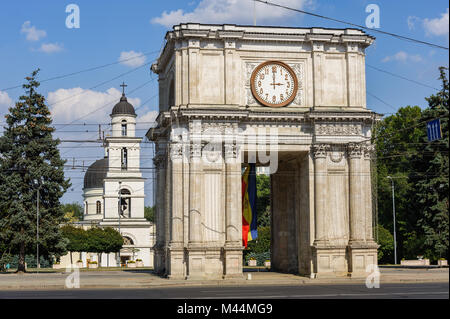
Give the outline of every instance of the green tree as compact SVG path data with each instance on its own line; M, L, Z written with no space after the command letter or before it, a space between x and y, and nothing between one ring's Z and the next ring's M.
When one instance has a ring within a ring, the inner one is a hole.
M96 253L98 257L99 263L100 265L101 263L101 254L107 250L109 245L108 240L105 235L103 229L98 227L91 227L93 228L89 228L86 232L86 239L87 237L86 244L87 245L86 250L87 252Z
M270 180L270 176L264 175L256 175L257 199L256 205L258 217L257 224L258 227L270 226L271 220L271 210L270 206L271 194Z
M419 203L413 201L411 196L415 191L415 181L410 179L412 167L411 166L412 160L417 154L417 145L421 142L424 135L423 128L417 125L421 118L422 110L417 106L409 106L398 109L397 113L383 119L376 127L375 141L377 156L377 183L379 224L393 233L393 222L392 191L391 180L386 177L390 176L394 179L395 187L395 197L397 244L398 257L414 258L421 243L421 233L417 231L418 212L420 208Z
M68 243L66 248L70 253L71 264L73 264L72 252L78 252L80 253L88 250L87 243L87 235L85 230L81 228L75 227L71 225L65 225L61 228L62 236L67 239Z
M76 202L71 203L63 204L62 207L63 210L66 218L68 222L74 222L83 220L83 206Z
M60 141L52 136L54 128L50 126L52 122L49 110L45 103L45 98L35 90L40 86L36 78L39 70L35 70L30 77L26 77L27 83L23 85L26 94L21 96L14 107L9 108L9 114L5 115L7 125L0 140L0 241L11 249L11 254L19 254L18 271L25 272L25 255L34 252L36 248L36 217L37 188L40 187L39 198L40 207L39 240L40 254L44 256L61 255L65 253L66 240L61 236L60 224L64 222L64 214L59 200L70 186L69 180L64 177L64 163L57 147Z
M255 257L260 265L263 263L265 259L270 259L271 234L270 226L265 226L263 227L258 227L258 238L255 240L249 241L247 249L244 250L244 261L247 262L250 257Z
M394 244L393 235L386 229L381 225L377 225L377 227L375 231L377 232L377 238L378 236L377 242L380 246L378 250L378 261L380 264L393 263L394 259Z
M104 253L115 253L119 252L123 245L123 238L121 234L116 230L110 227L107 227L103 229L105 238L107 239L107 244L105 248ZM107 265L109 268L109 257L108 260L108 265Z
M427 122L434 119L440 118L442 134L442 139L431 142L428 142L425 136L421 139L423 143L419 145L417 155L414 161L415 170L419 172L413 177L417 183L416 198L421 207L417 224L423 232L425 237L423 254L427 257L434 261L440 257L444 257L448 258L449 238L449 136L448 120L449 85L445 67L440 67L440 79L442 83L442 88L438 93L426 98L429 107L422 112L421 122Z
M155 206L145 206L144 209L144 217L149 221L153 223L155 220Z

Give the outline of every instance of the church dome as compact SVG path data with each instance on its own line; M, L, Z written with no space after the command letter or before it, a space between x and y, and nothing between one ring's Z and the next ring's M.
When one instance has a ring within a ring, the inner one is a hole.
M112 115L120 115L124 114L127 115L131 115L135 116L136 115L135 112L133 105L128 102L126 96L123 94L120 100L113 108L111 116Z
M92 165L90 165L84 177L84 187L85 189L90 188L103 188L103 181L105 178L107 173L108 167L108 158L104 158L94 162Z

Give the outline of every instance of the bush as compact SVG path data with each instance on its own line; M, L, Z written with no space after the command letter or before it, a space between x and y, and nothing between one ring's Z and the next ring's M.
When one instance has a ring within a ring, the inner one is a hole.
M269 251L259 253L251 252L246 255L245 260L245 264L248 264L248 261L251 260L256 260L257 262L257 266L264 266L264 262L267 260L270 260L270 250L267 250Z
M386 229L381 225L377 225L378 238L377 242L380 246L378 249L378 262L381 264L392 263L394 262L393 258L394 244L393 235Z
M36 268L36 256L34 255L26 255L25 257L25 261L27 265L27 268ZM40 256L40 267L43 268L51 268L53 264L53 259L47 259L43 256ZM10 259L10 268L17 268L18 266L18 255L14 256Z
M258 264L263 265L264 259L261 263L260 261L262 257L257 257L264 253L268 257L265 259L270 259L270 238L271 232L269 226L263 227L258 227L258 239L254 240L248 242L248 248L244 250L243 254L245 265L252 256L258 261Z

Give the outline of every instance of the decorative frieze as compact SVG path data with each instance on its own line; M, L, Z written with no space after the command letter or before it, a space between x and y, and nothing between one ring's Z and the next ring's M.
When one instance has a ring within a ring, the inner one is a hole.
M315 124L315 134L318 135L326 135L330 136L343 135L348 135L352 136L357 135L362 135L362 128L360 124L335 123L324 123L320 124Z

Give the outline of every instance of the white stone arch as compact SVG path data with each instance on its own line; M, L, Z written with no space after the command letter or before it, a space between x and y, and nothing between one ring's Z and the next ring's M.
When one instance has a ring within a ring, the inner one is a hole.
M121 236L124 237L128 237L133 241L133 245L131 246L135 246L137 245L137 241L136 237L132 234L128 232L121 232Z

